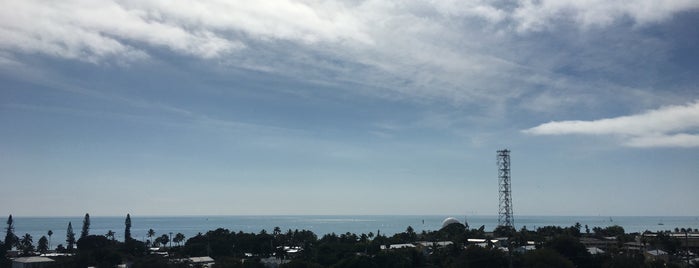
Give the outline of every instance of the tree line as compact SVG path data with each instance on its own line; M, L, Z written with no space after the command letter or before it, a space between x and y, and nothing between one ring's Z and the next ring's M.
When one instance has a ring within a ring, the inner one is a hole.
M221 228L198 234L187 239L180 232L172 238L164 234L158 237L153 229L148 230L148 239L144 242L131 238L131 217L127 214L124 223L124 241L115 240L113 231L100 235L90 234L90 216L86 213L79 238L73 231L72 222L67 223L66 246L60 245L56 247L58 252L73 253L62 257L56 257L56 267L111 267L123 263L131 263L133 267L186 267L185 263L172 261L184 257L209 256L215 259L217 267L263 267L263 259L271 257L287 260L281 267L673 267L679 264L678 259L648 261L638 252L624 251L624 243L634 240L638 234L628 234L619 226L585 228L578 223L570 227L546 226L531 231L525 226L519 230L509 227L500 226L487 233L485 227L469 228L459 223L451 224L439 230L417 232L409 225L404 232L386 236L379 231L357 234L348 232L342 234L330 233L320 237L308 230L286 230L276 227L270 233L263 229L257 233L236 232ZM16 248L26 255L34 253L31 235L17 237L14 233L14 224L11 214L7 221L5 241L0 241L0 250ZM584 237L605 239L615 237L616 248L603 254L591 255L579 240ZM654 248L666 250L674 255L680 251L679 240L661 232L654 237L646 238L643 242ZM488 242L485 246L468 244L470 238L507 237L508 244L504 246ZM48 231L40 240L36 249L40 252L46 252L52 232ZM414 244L423 240L423 246L386 250L392 244ZM517 247L533 243L537 246L534 250L516 251ZM159 253L167 253L168 259L154 253L148 247L159 247ZM1 268L10 263L8 259L3 258ZM299 250L289 251L290 247Z

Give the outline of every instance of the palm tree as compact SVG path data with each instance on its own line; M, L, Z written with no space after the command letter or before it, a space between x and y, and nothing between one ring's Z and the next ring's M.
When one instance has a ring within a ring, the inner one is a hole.
M177 233L174 238L173 241L174 242L179 246L181 242L185 240L185 235L181 233Z
M53 235L53 231L51 230L49 230L47 234L48 234L49 238L48 248L50 249L51 247L51 236Z
M115 238L115 232L114 232L111 230L109 230L105 236L108 238L110 238L113 242Z
M168 241L169 243L169 238L167 234L163 234L160 238L160 241L163 247L167 247Z
M273 236L274 244L277 246L281 245L280 244L279 237L281 233L281 231L280 227L276 226L278 227L274 227L273 232Z
M20 247L22 250L24 255L27 255L29 252L34 250L33 245L33 240L31 235L27 233L20 239Z
M281 234L281 230L280 227L276 226L278 227L274 227L273 231L273 235L276 236L280 234Z
M149 229L147 233L147 237L149 238L149 241L153 241L152 240L151 238L155 236L155 231L153 229ZM150 245L151 243L151 245L155 243L151 242Z

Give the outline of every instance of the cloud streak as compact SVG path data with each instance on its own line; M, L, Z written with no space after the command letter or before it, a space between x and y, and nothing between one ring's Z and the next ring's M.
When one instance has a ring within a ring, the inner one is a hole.
M3 35L0 47L46 54L65 58L94 60L110 55L143 56L146 52L139 48L139 43L166 47L175 52L206 58L219 57L229 51L244 48L243 38L282 40L305 43L328 42L374 45L377 40L389 37L381 34L407 26L397 22L413 22L406 34L424 34L426 30L438 30L449 28L449 24L466 19L479 19L487 25L510 24L521 32L545 29L557 20L570 19L583 27L594 25L605 26L624 18L630 18L640 24L662 21L680 12L699 8L699 3L692 0L670 0L658 5L656 1L646 0L632 3L625 1L552 1L526 1L504 5L482 0L460 1L420 1L408 3L388 0L369 0L357 2L331 1L303 1L283 0L270 2L228 1L215 0L205 1L182 0L170 1L146 0L102 0L88 1L80 0L52 1L30 0L3 0L0 16L0 30Z
M6 0L0 6L0 53L28 55L37 54L92 63L131 62L157 57L165 50L179 56L210 60L214 68L222 66L254 70L326 84L351 84L372 96L448 100L457 103L498 102L526 95L559 96L540 91L580 88L586 82L559 72L567 67L601 69L607 74L635 64L638 59L616 51L608 51L607 44L590 43L605 49L579 49L577 40L541 40L541 32L569 31L551 25L573 26L573 30L594 26L603 27L628 18L640 25L663 21L680 12L698 9L697 1L671 0L656 9L653 1L641 1L640 5L617 1L530 1L508 2L476 0L459 1L449 0L396 1L392 0L336 1L305 1L283 0L274 1L174 0L68 0L62 1ZM642 63L647 66L666 59L651 53L663 50L663 43L643 42L633 52L651 55ZM628 36L626 26L608 43L626 48L626 44L638 44L638 36ZM600 59L624 63L600 67ZM544 39L562 38L563 34L545 35ZM547 41L562 42L553 49L547 45Z
M699 131L699 101L695 101L686 105L680 105L668 106L638 114L625 116L588 121L555 121L543 124L523 131L524 133L534 135L569 135L573 134L584 135L613 135L621 138L623 145L633 147L699 147L699 135L692 132Z
M265 39L282 39L310 43L327 40L332 41L347 39L369 42L368 37L362 35L356 28L354 18L342 12L342 8L331 4L312 6L292 1L258 2L239 3L227 1L158 1L100 0L94 1L70 0L57 2L36 0L20 1L4 1L0 10L0 49L44 54L56 57L94 62L120 57L135 59L147 57L148 47L164 47L176 53L203 58L221 57L227 53L245 48L245 44L239 40L246 36Z
M619 20L630 18L635 23L640 25L658 22L665 20L680 12L699 8L699 2L691 0L673 0L660 2L652 0L630 1L616 1L594 0L587 1L565 0L545 0L539 1L527 0L521 2L511 15L517 23L517 29L521 32L542 30L555 26L554 21L564 18L572 21L584 28L593 27L605 27Z

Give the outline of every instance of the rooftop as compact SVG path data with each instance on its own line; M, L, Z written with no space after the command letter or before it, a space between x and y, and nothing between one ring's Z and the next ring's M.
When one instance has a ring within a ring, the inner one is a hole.
M13 259L13 262L22 263L39 263L54 262L54 260L50 258L38 256L35 256L31 257L22 257Z

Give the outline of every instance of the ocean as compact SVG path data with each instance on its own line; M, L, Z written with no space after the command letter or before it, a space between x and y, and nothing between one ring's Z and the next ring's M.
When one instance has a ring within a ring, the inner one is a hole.
M373 232L389 235L405 231L409 225L417 232L441 229L442 221L449 215L368 215L364 216L348 215L324 216L172 216L164 217L132 215L132 238L145 241L147 231L152 228L157 235L183 233L187 238L219 228L225 228L235 232L241 231L258 233L263 229L270 233L277 225L284 233L288 230L303 229L312 231L320 237L331 232L339 234L348 232L357 234ZM583 226L588 225L590 229L594 227L604 227L614 225L620 225L628 232L671 230L675 228L684 228L699 229L699 217L691 216L676 216L670 217L648 216L525 216L515 215L514 222L518 230L524 226L531 230L544 226L571 226L578 222ZM70 221L74 231L78 237L82 227L83 217L13 217L16 235L21 237L26 233L31 234L35 245L41 236L47 235L48 230L52 230L51 244L52 248L60 244L65 244L67 226ZM123 241L124 225L125 217L97 217L91 217L90 234L104 235L110 230L116 233L115 239ZM463 223L464 219L472 229L484 226L486 231L492 231L497 225L497 216L481 216L455 217ZM6 225L1 223L0 238L4 238Z

